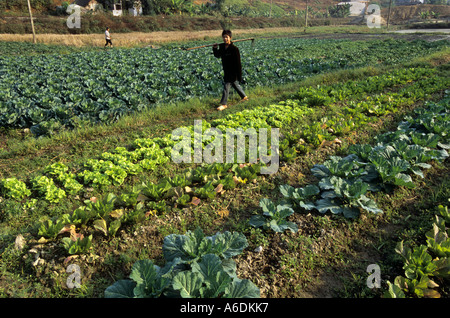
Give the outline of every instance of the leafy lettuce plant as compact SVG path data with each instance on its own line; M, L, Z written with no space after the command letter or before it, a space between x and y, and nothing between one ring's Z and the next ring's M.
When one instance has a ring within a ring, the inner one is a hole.
M289 204L285 204L275 205L270 199L264 198L261 199L259 204L263 211L263 215L255 215L250 218L249 223L252 226L256 228L262 227L266 230L270 229L276 232L284 232L285 230L289 230L295 233L299 230L296 224L286 219L295 212Z
M96 216L97 217L102 218L106 216L113 211L115 202L117 201L117 197L116 195L112 193L107 193L109 194L105 195L100 199L94 200L96 201L86 200L85 202L86 206L86 210L88 210L91 214Z
M96 220L93 223L93 227L98 230L102 232L105 236L110 236L114 237L116 233L119 229L121 225L122 224L120 219L113 220L108 223L105 219L101 218Z
M385 293L385 297L392 298L405 298L411 295L414 297L438 298L440 295L438 287L440 287L437 283L442 282L442 279L447 280L450 276L450 246L448 237L450 230L448 230L448 224L442 215L448 213L443 206L439 206L436 215L436 219L431 230L425 234L427 245L420 245L413 248L404 245L402 241L397 244L395 251L402 256L404 263L405 277L401 276L397 276L393 283L387 281L389 288Z
M64 190L57 187L54 183L53 179L51 179L46 176L37 176L31 180L33 190L37 191L39 195L44 197L48 201L52 203L58 203L62 199L66 197L66 194Z
M107 153L103 153L102 157L107 157L116 161L117 164L112 161L100 159L101 160L93 159L88 159L85 164L86 169L79 173L78 177L82 178L85 184L91 184L97 187L101 187L113 184L114 185L121 185L129 174L136 174L140 171L138 166L128 161L119 155L114 155L110 154L107 156ZM122 158L117 160L117 156ZM113 158L109 157L113 156Z
M188 205L190 203L191 199L190 195L188 194L182 194L176 201L179 205L184 206Z
M145 220L147 216L143 206L145 206L143 202L140 202L132 209L124 212L122 216L120 218L120 222L122 222L125 224L136 224L141 222ZM162 201L160 202L164 202L166 201Z
M450 226L450 213L447 206L439 205L438 208L438 213L437 213L439 217L443 218L446 224Z
M42 222L38 230L38 235L47 238L52 239L56 238L65 225L65 223L63 219L51 220L49 219Z
M86 209L86 206L82 206L77 208L73 211L73 212L68 218L67 223L77 225L86 225L90 220L96 216L92 211L93 210Z
M261 164L254 164L242 167L236 164L235 166L234 164L231 170L235 173L235 176L248 181L248 182L252 181L257 178L258 173L260 173Z
M384 294L384 298L407 298L407 295L413 295L414 298L419 297L435 298L439 298L440 296L439 292L435 288L439 286L432 280L427 276L422 276L419 278L408 279L408 278L401 276L397 276L394 280L394 284L387 280L388 290Z
M433 225L433 229L426 233L427 245L431 252L435 255L441 258L444 257L450 258L450 241L449 236L450 230L447 225L450 223L446 221L442 216L436 215L436 219Z
M67 193L71 194L75 194L79 192L83 187L75 178L75 174L68 172L69 168L61 162L57 162L50 165L45 168L45 173L56 180L63 186Z
M87 237L79 237L75 239L67 237L62 238L62 244L69 254L73 255L76 254L82 254L86 253L90 251L92 247L92 238L93 238L92 234Z
M215 187L213 186L212 181L208 181L206 184L201 187L196 189L195 192L195 194L201 198L208 199L213 199L216 195Z
M87 169L82 171L77 174L77 177L79 177L85 185L91 185L98 188L102 188L112 184L112 183L108 176L104 174L99 171L92 171Z
M281 159L286 162L292 162L297 156L297 152L295 147L280 146L281 154Z
M143 183L142 186L142 194L151 199L157 201L163 198L165 194L168 191L172 188L172 185L166 180L162 180L160 183L156 184L151 183L147 184Z
M139 196L141 193L141 187L139 186L133 186L131 190L125 191L121 193L117 196L117 205L125 207L133 207L137 205L139 201L140 197Z
M30 195L31 195L31 191L29 190L24 182L19 180L15 178L5 178L7 179L0 180L0 193L5 195L5 196L13 199L20 200Z
M404 260L405 277L396 278L397 286L407 292L414 294L419 297L439 297L439 293L432 289L439 286L430 277L449 277L450 262L448 258L433 258L426 245L422 245L412 248L403 245L403 242L399 242L396 248L396 252L402 256Z

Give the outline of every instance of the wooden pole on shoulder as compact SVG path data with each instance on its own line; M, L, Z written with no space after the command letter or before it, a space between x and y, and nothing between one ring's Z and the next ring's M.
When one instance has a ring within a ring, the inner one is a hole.
M190 50L202 48L206 47L210 47L214 45L215 44L207 44L209 45L204 45L196 47L188 48L183 48L183 50ZM253 38L249 38L247 39L243 39L232 41L234 43L238 42L251 40L252 42L252 46L253 44L255 39Z

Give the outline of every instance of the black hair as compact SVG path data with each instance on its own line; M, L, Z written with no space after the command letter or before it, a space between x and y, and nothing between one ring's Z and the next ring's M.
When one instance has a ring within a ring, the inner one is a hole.
M223 30L222 35L222 36L227 35L231 38L232 37L232 33L231 30Z

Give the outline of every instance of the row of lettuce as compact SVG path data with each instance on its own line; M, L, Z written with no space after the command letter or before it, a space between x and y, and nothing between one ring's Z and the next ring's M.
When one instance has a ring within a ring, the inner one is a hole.
M400 125L398 131L377 137L378 146L355 145L350 148L352 154L344 158L332 157L323 164L314 166L313 172L320 180L319 184L296 189L288 185L279 188L286 200L278 205L267 199L260 200L264 215L255 215L250 221L250 225L280 231L287 229L296 230L296 226L286 219L296 210L317 210L321 213L340 213L347 217L354 217L363 209L377 214L382 211L365 194L369 191L378 191L388 186L414 186L408 172L421 175L420 169L428 168L430 160L441 160L447 157L445 133L448 128L448 98L438 104L429 104L430 114L419 113L421 123L413 123L411 119ZM419 68L395 71L363 80L301 89L298 100L293 100L266 107L234 113L209 123L202 121L202 132L214 127L223 130L227 128L281 128L288 131L280 143L281 159L288 161L326 141L345 135L389 113L396 112L399 107L410 105L448 87L448 79L438 77L432 69ZM204 200L212 199L224 190L229 190L257 178L264 164L214 163L187 169L184 173L162 179L157 183L145 183L118 195L110 193L98 199L89 200L69 214L46 220L39 225L38 234L47 240L55 240L63 235L61 242L69 254L87 253L92 250L93 229L109 237L115 235L123 225L140 223L151 215L165 212L170 205L185 206ZM199 252L199 256L187 261L182 256L166 257L168 265L162 269L150 262L137 263L130 277L136 281L121 281L107 289L106 296L142 296L151 289L151 296L170 295L214 297L218 295L232 297L258 294L257 288L250 282L236 278L235 264L218 249L239 240L239 252L245 248L244 238L235 233L219 234L241 238L215 244L215 239L208 237L205 242L192 249ZM112 153L103 153L100 159L89 160L82 171L76 174L70 172L70 168L60 162L47 166L44 174L25 182L12 178L1 180L1 195L18 200L28 199L24 204L31 207L38 198L57 203L66 196L79 193L87 186L101 187L123 184L129 175L138 174L141 169L151 170L170 161L170 152L175 143L170 134L164 138L136 139L130 150L120 146ZM314 106L327 106L336 113L328 119L324 118L320 126L310 125L301 129L295 127L294 121L318 110ZM186 237L202 235L197 231L173 238L179 246L171 248L176 250L185 245ZM201 270L213 265L221 272L206 273ZM150 273L154 280L151 284L139 278ZM432 128L432 132L422 133L416 126ZM396 93L382 94L385 89L399 89ZM348 123L348 130L342 130L342 122ZM186 290L188 286L197 286L195 290ZM193 133L194 128L190 126L186 129ZM208 146L207 142L202 145L203 149ZM339 106L345 100L345 106Z

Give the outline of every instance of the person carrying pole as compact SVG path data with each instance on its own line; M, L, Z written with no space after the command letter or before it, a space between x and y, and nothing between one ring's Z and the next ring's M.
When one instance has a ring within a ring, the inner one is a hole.
M110 30L109 27L107 27L105 33L105 40L106 38L105 48L109 43L111 48L112 46L113 48L113 45L111 41L111 38L109 30Z
M223 30L222 35L223 42L219 46L216 42L213 46L213 53L216 58L221 58L224 74L224 84L222 96L219 107L217 107L217 110L221 111L227 108L227 103L231 85L237 92L241 98L242 102L249 99L240 85L242 82L242 70L240 54L238 47L235 46L231 40L232 38L232 32L229 30Z

